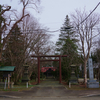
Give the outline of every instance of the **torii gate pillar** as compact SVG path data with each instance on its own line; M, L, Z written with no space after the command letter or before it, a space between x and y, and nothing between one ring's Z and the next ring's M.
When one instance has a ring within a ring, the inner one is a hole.
M61 68L61 56L59 56L59 83L61 84L62 79Z
M38 85L40 82L40 57L38 57Z

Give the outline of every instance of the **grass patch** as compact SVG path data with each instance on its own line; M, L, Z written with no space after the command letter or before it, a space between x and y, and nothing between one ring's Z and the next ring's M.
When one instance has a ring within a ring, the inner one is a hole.
M0 91L19 91L28 90L32 88L33 87L35 86L33 85L29 85L28 88L24 85L14 85L14 87L13 88L9 88L3 89L4 88L0 89Z
M62 83L67 89L72 90L100 90L100 85L99 88L88 88L84 86L86 85L82 84L71 84L71 87L69 89L69 85L65 82L63 81Z
M28 89L26 86L27 85L20 82L16 85L13 86L13 88L9 88L8 90L8 88L4 89L5 88L0 88L0 91L21 91L28 90L35 86L37 83L35 80L32 80L28 82L32 85L28 85Z
M31 85L29 84L27 89L26 84L24 84L20 82L16 85L13 86L13 88L9 88L3 89L5 88L0 88L0 91L19 91L28 90L35 86L37 82L34 81L36 80L33 80L28 83L31 83Z

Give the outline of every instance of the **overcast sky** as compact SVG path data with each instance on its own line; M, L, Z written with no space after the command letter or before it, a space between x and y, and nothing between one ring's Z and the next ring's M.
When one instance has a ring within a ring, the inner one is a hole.
M30 11L34 16L35 17L38 19L41 24L49 28L49 31L54 31L60 29L62 25L64 22L66 15L70 15L70 14L75 12L75 9L81 9L81 10L85 8L87 12L88 11L92 11L96 5L100 2L100 0L41 0L40 9L40 13L36 13L35 11L31 11L30 9ZM19 9L20 11L20 8L18 4L18 0L12 0L12 3L11 0L0 0L0 4L7 4L12 6L12 8ZM54 34L54 37L51 39L55 42L56 42L59 36L59 33L61 32L56 32L51 34ZM100 13L100 4L97 9L94 11Z

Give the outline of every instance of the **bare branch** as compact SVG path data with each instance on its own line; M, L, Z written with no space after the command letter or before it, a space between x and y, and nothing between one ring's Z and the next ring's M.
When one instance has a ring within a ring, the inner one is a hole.
M1 12L1 15L5 13L5 12L10 10L11 8L11 6L7 6L6 9Z

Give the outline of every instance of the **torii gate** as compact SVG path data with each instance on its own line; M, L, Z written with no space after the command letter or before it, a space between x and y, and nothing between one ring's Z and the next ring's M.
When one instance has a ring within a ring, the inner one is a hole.
M37 56L33 55L30 57L37 57L38 61L38 85L40 82L40 62L49 61L59 61L59 83L61 84L62 79L61 72L61 57L67 57L67 55L49 55ZM52 59L48 60L50 59L46 60L41 60L40 58L43 57L59 57L59 59L53 59L55 60Z

